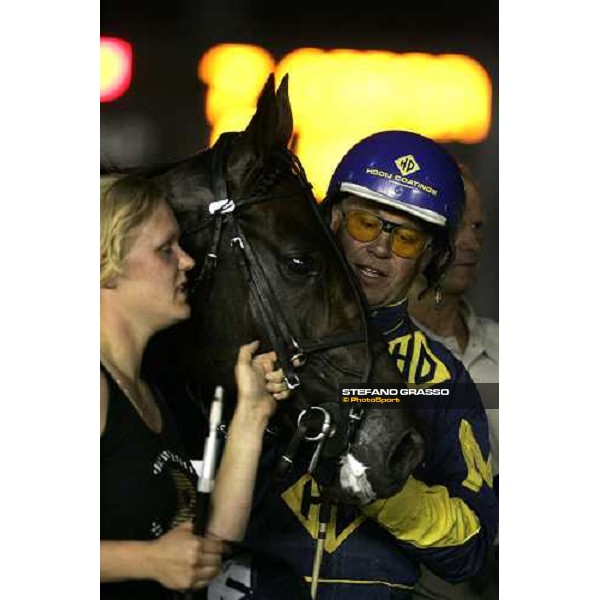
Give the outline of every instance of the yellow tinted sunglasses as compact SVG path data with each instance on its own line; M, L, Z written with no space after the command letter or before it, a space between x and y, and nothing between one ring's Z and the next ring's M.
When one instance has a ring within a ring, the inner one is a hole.
M415 229L408 225L389 222L366 210L352 209L343 213L347 231L352 238L361 242L370 242L376 240L382 231L390 233L390 246L393 253L402 258L418 258L430 244L431 239L429 234Z

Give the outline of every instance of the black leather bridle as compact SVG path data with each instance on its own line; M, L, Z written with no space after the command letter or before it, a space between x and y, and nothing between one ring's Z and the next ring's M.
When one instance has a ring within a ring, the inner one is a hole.
M250 303L253 313L261 322L276 354L289 388L294 389L300 387L300 380L295 369L304 365L312 355L334 348L359 343L366 344L366 364L362 375L364 383L369 380L373 362L368 331L366 312L363 305L358 285L334 240L331 231L319 213L317 204L303 168L295 155L285 148L274 151L275 157L291 171L301 185L303 197L315 214L317 222L335 250L360 306L361 329L327 336L311 340L302 340L292 332L284 311L273 290L257 255L237 216L247 207L263 202L276 201L292 194L279 194L249 195L232 199L228 194L226 177L227 155L237 134L228 133L221 136L211 150L211 178L215 199L209 206L209 220L192 229L183 229L182 238L188 237L212 225L212 240L207 254L198 275L190 280L191 295L202 293L208 295L212 286L222 247L227 237L237 256L239 265L250 288ZM349 413L348 444L352 440L363 412L361 407L353 407Z

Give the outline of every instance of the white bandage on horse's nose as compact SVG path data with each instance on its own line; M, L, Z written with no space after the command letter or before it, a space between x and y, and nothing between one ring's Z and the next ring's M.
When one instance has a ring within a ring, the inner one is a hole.
M340 482L343 491L350 492L362 503L367 503L376 499L376 495L373 490L366 475L367 467L349 453L341 457Z

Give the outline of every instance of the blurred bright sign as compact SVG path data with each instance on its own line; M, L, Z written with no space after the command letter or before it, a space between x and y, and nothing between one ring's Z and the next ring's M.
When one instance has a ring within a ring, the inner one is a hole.
M108 37L100 37L100 102L109 102L118 98L124 94L130 86L132 73L132 49L130 44L126 41L118 38Z
M490 128L492 91L490 78L484 68L470 56L452 54L435 55L419 53L396 54L382 51L324 50L309 48L294 50L277 64L271 55L259 46L225 44L213 47L200 59L198 76L208 87L206 99L206 115L211 128L211 145L223 131L238 131L245 128L254 112L258 96L269 74L275 72L278 84L287 72L290 76L289 89L294 118L295 149L320 200L324 196L329 179L338 161L351 145L370 134L380 130L399 129L414 131L442 142L478 143L485 139Z

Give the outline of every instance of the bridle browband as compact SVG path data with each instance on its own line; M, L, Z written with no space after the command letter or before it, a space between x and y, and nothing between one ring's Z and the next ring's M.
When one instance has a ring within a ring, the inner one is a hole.
M213 224L211 242L198 276L190 281L191 295L201 292L208 297L212 286L226 229L231 231L229 243L237 255L237 262L243 273L250 290L250 304L254 317L261 322L276 354L289 388L294 389L300 387L300 380L295 370L304 365L312 355L338 347L359 343L366 344L367 358L362 381L368 382L372 368L372 359L366 314L362 303L359 299L360 309L361 329L327 336L312 340L301 340L292 332L280 303L237 216L248 206L284 198L292 194L250 195L233 199L228 196L226 178L227 155L237 134L228 133L221 136L212 149L210 169L215 200L209 204L209 221L204 221L200 226L182 231L183 239ZM323 221L312 193L312 188L300 163L294 154L285 148L274 151L274 155L289 169L299 182L303 191L302 196L309 205L325 235L335 250L356 298L361 298L360 291L345 262L328 226ZM352 407L349 414L348 441L352 439L362 415L362 407Z

